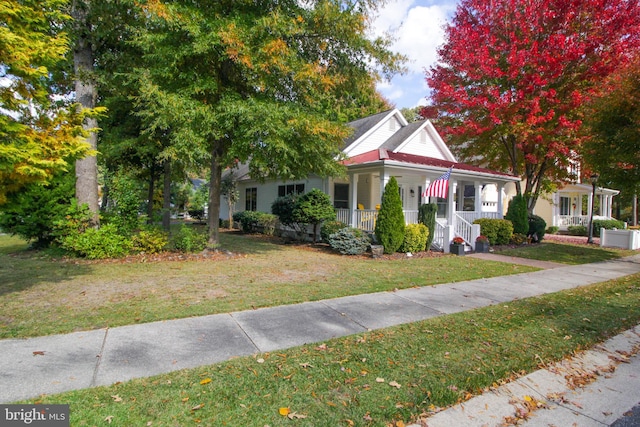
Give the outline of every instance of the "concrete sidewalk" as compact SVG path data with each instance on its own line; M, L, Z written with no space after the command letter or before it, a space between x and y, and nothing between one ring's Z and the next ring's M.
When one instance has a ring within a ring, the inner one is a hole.
M233 357L278 350L400 324L413 322L485 306L592 284L640 272L640 254L620 260L574 266L562 266L530 273L356 296L247 311L143 324L36 338L0 340L0 404L76 389L112 384L116 382L225 361ZM632 393L640 397L640 380Z

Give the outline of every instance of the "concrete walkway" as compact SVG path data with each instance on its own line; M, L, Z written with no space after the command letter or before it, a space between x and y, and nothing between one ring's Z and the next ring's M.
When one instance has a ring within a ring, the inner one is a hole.
M247 311L143 324L36 338L0 340L0 404L38 396L97 386L225 361L233 357L273 351L415 321L523 298L584 286L640 272L640 254L620 260L575 266L543 265L550 268L537 272L356 296ZM640 381L636 381L633 391L636 401L640 401ZM482 258L502 260L491 254L483 254Z

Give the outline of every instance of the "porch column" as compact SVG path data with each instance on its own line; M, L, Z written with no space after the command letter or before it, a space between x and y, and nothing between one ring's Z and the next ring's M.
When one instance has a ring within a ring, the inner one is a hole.
M553 194L553 198L551 208L552 206L552 226L558 226L559 222L558 220L559 210L559 195L557 192Z
M498 203L497 208L498 218L502 219L504 214L504 202L503 198L504 190L504 183L498 183L497 187L498 195Z
M456 194L457 186L457 181L453 180L450 177L450 181L448 189L447 202L447 220L449 225L454 225L455 209L455 201L454 199Z
M350 178L349 180L351 184L350 189L350 224L348 224L352 227L356 227L356 220L357 198L357 194L359 174L350 174Z
M592 209L593 204L595 199L594 198L595 195L594 194L592 190L589 194L588 198L587 209L587 214L590 215L593 210Z
M425 204L430 203L430 197L424 197L422 194L420 195L422 203ZM423 193L428 188L431 182L431 180L427 178L425 181L424 186Z
M475 192L474 203L475 205L474 210L477 214L482 211L482 198L481 193L482 187L480 182L476 181L475 182Z
M380 199L382 202L382 197L384 193L385 187L389 180L389 177L385 172L383 168L380 172L380 182L381 180L380 187Z

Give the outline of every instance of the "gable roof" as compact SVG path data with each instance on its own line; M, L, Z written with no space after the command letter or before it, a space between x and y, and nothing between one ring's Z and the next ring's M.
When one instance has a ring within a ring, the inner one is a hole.
M346 125L354 129L353 134L345 140L345 144L343 148L343 152L347 153L364 141L366 141L369 136L377 130L392 117L395 117L400 123L401 128L409 124L399 110L395 109L391 109L377 114L350 122Z

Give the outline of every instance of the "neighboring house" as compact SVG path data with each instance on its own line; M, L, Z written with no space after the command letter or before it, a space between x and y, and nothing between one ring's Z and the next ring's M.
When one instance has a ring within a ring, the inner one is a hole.
M544 196L539 198L534 209L534 213L544 219L548 226L555 226L562 231L566 231L569 226L581 225L588 228L592 206L593 185L589 184L585 184L577 182L566 185L551 195ZM597 187L595 194L596 200L594 211L594 219L612 219L612 213L613 197L619 194L619 190Z
M392 175L398 181L406 223L417 223L419 204L432 202L438 204L438 213L434 244L438 248L448 252L450 241L457 235L463 237L471 247L475 247L475 238L479 233L479 226L471 224L479 217L502 218L506 208L505 187L518 181L519 177L458 162L429 120L408 123L399 110L394 109L348 123L355 131L345 143L343 151L348 157L346 163L348 176L341 179L325 178L310 176L303 180L293 181L274 181L260 182L251 178L247 167L242 165L225 173L233 173L238 182L240 198L235 211L252 210L270 212L272 202L278 197L293 193L303 193L315 188L320 189L331 197L339 220L357 228L373 231L384 188ZM427 187L451 167L447 199L422 197ZM228 213L223 200L221 206L221 217L226 218Z

